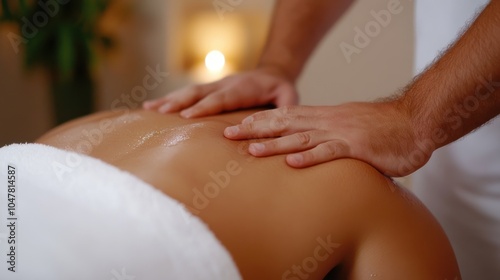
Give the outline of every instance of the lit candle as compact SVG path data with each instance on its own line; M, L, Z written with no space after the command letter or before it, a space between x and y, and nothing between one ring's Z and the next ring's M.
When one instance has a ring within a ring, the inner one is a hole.
M223 53L217 50L213 50L208 53L205 58L205 65L208 70L213 73L219 73L223 70L226 63L226 61L225 57Z
M217 50L211 50L205 57L205 63L200 63L193 69L191 73L193 78L195 82L204 83L215 81L220 79L234 72L233 67L228 63L226 61L225 55L221 51Z

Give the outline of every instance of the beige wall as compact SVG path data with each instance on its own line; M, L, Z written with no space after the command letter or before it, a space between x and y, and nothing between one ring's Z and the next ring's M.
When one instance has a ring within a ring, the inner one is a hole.
M387 10L387 6L390 0L362 0L356 2L348 13L330 33L314 55L306 69L304 75L299 83L299 88L302 104L309 105L316 105L335 104L352 101L364 101L387 96L406 84L412 78L413 44L413 6L412 1L406 0L401 1L402 13L393 16L387 27L381 28L379 35L374 37L368 46L361 50L361 54L353 54L351 63L348 63L340 48L340 43L345 42L352 45L355 34L354 27L364 29L365 25L374 20L371 11Z
M299 89L303 104L314 105L337 104L341 102L360 100L369 100L390 94L407 82L411 78L413 37L412 22L413 8L409 0L402 0L403 12L394 16L388 26L358 55L354 55L351 63L347 63L338 45L344 41L351 44L355 33L353 29L357 26L362 28L373 19L370 10L378 11L385 8L390 0L359 0L324 41L309 63L299 84ZM146 66L154 67L158 63L163 70L173 73L166 82L149 94L150 97L164 94L168 90L190 82L184 77L176 74L179 48L177 42L182 35L176 21L183 17L179 10L190 1L199 3L199 0L182 1L172 0L168 1L154 0L141 1L121 0L134 10L134 15L128 18L109 18L105 23L106 29L118 38L118 49L101 62L97 75L99 98L96 105L99 110L109 109L111 103L123 94L129 94L134 87L142 84ZM28 75L22 71L22 56L14 53L6 36L7 29L4 24L0 29L0 145L16 142L31 141L51 127L52 119L48 85L42 72ZM235 8L234 13L249 11L259 11L265 15L269 15L274 1L264 0L244 0L241 5ZM212 1L206 0L209 6Z
M406 84L412 78L413 42L413 1L407 0L358 0L327 36L309 62L298 84L302 105L314 105L337 104L342 102L372 100L381 97L387 96ZM391 15L391 19L386 27L382 27L378 35L370 39L370 44L352 57L352 61L348 63L339 47L342 41L354 45L355 27L364 29L367 24L374 21L371 11L388 10L388 3L399 3L400 13ZM182 29L170 25L169 48L169 66L174 74L168 89L173 89L190 83L189 79L178 74L179 58L182 54L181 46L174 41L182 36ZM266 15L270 16L275 1L261 0L243 1L241 5L235 7L233 13L244 13L257 10ZM170 1L171 11L178 16L174 11L182 11L182 8L191 5L204 5L208 9L212 9L211 1L201 2L197 0L189 0L181 2Z

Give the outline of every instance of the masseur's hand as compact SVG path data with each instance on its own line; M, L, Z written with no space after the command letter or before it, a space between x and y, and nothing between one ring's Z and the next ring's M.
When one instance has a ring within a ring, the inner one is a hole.
M341 158L354 158L367 162L388 176L403 176L408 175L422 166L427 162L432 152L419 149L416 144L416 135L409 117L404 108L395 101L381 103L352 103L331 107L286 107L257 113L245 119L242 124L227 128L224 133L226 137L232 140L280 137L260 143L250 144L249 151L254 156L262 157L280 154L288 154L286 161L291 167L302 168ZM418 151L418 158L414 155Z
M144 109L155 110L161 113L165 113L180 112L181 116L187 118L201 117L216 114L221 112L253 107L270 104L274 104L278 107L297 104L298 100L298 95L292 83L285 76L275 69L267 68L262 68L248 72L227 77L221 80L212 83L187 87L173 92L161 98L152 101L148 101L143 104Z

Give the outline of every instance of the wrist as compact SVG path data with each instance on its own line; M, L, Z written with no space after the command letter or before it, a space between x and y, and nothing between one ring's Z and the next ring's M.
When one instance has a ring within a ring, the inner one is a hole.
M396 107L401 116L406 120L408 128L414 143L418 149L419 153L423 152L425 156L429 156L437 149L447 144L448 136L446 132L438 126L439 121L434 111L435 109L432 105L428 103L426 99L421 97L424 95L420 93L416 89L410 86L402 96L395 101Z
M300 76L301 68L290 63L279 61L275 59L266 59L263 57L257 65L257 69L260 69L271 73L275 75L279 76L294 85L296 84L297 80Z
M293 85L295 85L298 78L299 74L295 73L291 71L285 66L278 63L262 62L261 62L257 65L256 70L262 71L281 78L287 81Z

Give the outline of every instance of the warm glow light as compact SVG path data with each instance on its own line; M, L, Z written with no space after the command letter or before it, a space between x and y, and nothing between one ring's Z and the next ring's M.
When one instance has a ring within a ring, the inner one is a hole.
M224 54L222 52L215 50L209 52L206 56L205 60L205 64L208 70L211 72L217 73L222 71L224 67L226 62Z

